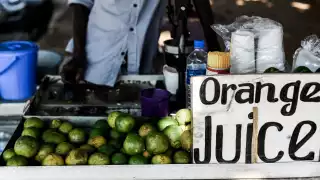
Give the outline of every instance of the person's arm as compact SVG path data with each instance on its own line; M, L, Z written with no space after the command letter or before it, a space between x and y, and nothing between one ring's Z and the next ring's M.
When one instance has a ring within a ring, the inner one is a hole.
M73 19L73 39L74 43L73 54L73 58L77 61L76 63L81 67L85 66L86 62L86 40L87 28L89 16L90 11L93 5L93 0L69 0L70 8L72 9Z

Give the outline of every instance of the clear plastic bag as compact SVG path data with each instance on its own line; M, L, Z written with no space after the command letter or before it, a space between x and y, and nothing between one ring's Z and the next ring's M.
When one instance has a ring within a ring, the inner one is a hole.
M211 26L216 33L223 39L226 48L226 52L230 50L231 39L232 33L237 31L238 30L252 30L252 23L257 19L259 19L260 18L255 16L251 17L245 16L241 16L237 18L236 19L232 24L226 25L219 24L215 24Z
M242 73L262 73L266 70L271 67L278 69L280 71L285 71L286 67L285 58L283 47L283 29L281 24L272 20L255 16L250 17L246 16L241 16L236 19L236 21L231 24L227 25L216 24L212 26L212 27L217 34L222 37L226 47L226 51L230 51L231 57L231 73L235 74Z
M313 72L316 72L320 67L320 40L316 35L312 35L307 37L301 42L301 47L298 49L296 51L293 57L293 66L292 71L299 67L304 66L308 68Z

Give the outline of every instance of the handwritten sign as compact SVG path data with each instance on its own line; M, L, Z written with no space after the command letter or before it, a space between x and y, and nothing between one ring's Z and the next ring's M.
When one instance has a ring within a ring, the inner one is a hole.
M193 126L193 159L195 164L228 163L272 163L298 161L319 161L320 149L320 75L312 74L298 74L276 75L262 74L260 75L226 75L194 77L191 82L192 96ZM256 121L253 120L256 115ZM256 109L255 113L252 112Z

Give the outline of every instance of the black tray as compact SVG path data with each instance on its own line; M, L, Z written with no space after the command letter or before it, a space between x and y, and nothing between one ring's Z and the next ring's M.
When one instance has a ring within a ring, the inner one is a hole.
M140 90L148 88L164 88L164 77L161 75L140 76L121 76L113 89L105 90L98 89L90 84L66 85L62 83L60 76L46 76L43 80L36 94L29 102L24 111L24 115L54 116L104 116L112 111L121 111L139 116L141 114L140 99Z

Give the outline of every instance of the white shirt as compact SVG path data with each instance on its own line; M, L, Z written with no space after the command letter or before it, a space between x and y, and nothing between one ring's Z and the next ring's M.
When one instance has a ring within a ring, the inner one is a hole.
M159 32L149 32L147 28L154 29L159 29L160 24L160 20L163 15L166 3L166 0L69 0L69 4L74 3L79 3L91 9L88 25L87 34L87 43L86 47L88 64L87 71L85 75L85 80L96 84L112 86L114 85L120 71L120 69L125 53L128 55L128 74L135 74L139 73L140 63L142 57L145 39L149 42L147 47L150 52L145 55L150 59L147 61L152 61L154 55L157 49L157 44L159 36ZM73 44L70 40L66 51L72 52ZM151 33L153 35L147 35Z

